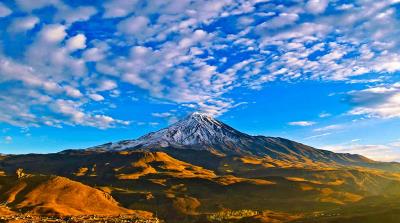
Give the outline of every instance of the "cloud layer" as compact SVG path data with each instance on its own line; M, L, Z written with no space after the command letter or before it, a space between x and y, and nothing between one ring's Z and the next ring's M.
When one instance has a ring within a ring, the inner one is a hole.
M129 121L106 114L106 110L99 108L122 97L135 97L130 89L140 89L151 97L215 115L219 115L241 104L237 99L228 95L237 88L259 90L267 83L274 81L300 81L305 80L379 83L387 79L400 70L399 38L398 0L374 1L329 1L325 0L295 1L285 4L278 1L250 0L203 0L199 1L179 0L156 1L110 0L100 4L90 5L85 2L74 6L60 0L17 0L14 8L10 5L0 3L0 19L4 41L0 41L0 106L7 109L0 113L0 121L19 126L48 126L79 125L106 128L129 124ZM399 117L399 87L397 83L390 86L372 86L367 89L348 93L355 107L348 114L388 118ZM20 49L10 49L14 40L23 45ZM293 122L292 125L309 126L311 122ZM167 116L155 112L156 117Z

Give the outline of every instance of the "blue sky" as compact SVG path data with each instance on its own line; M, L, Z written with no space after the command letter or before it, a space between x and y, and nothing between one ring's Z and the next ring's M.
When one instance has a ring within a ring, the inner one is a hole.
M166 126L194 111L200 111L210 114L240 130L255 135L281 136L321 148L341 152L359 153L378 160L400 160L400 56L399 52L400 0L373 1L309 0L278 1L268 0L157 0L149 1L129 0L89 1L35 0L1 0L0 8L0 153L48 153L73 148L83 148L111 141L134 138Z

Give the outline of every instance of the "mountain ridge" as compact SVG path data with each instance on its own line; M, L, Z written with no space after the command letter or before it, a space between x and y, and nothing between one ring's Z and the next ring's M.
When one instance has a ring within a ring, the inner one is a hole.
M154 132L149 133L140 137L135 140L125 140L113 143L109 143L93 147L88 148L84 151L123 151L127 150L150 151L162 151L176 155L181 152L182 154L186 150L206 151L219 156L251 156L271 159L288 162L321 163L332 165L374 166L380 162L372 160L359 154L341 153L336 153L331 151L318 149L304 144L280 137L254 136L241 132L226 124L204 113L195 112L189 115L185 118L167 127ZM184 160L190 162L194 160Z

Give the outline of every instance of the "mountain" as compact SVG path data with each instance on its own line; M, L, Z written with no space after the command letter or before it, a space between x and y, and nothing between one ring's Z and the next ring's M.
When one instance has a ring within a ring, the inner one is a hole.
M155 132L150 133L135 140L126 140L114 143L109 143L94 147L88 148L89 151L111 151L134 150L162 150L173 154L180 153L184 153L184 149L200 151L207 151L213 154L224 156L252 156L290 162L305 162L311 163L315 162L344 165L372 165L376 162L360 155L344 153L335 153L330 151L317 149L309 146L286 139L278 137L252 136L241 132L220 121L206 114L195 112L178 122L168 127Z
M136 213L147 220L152 218L150 212L168 223L261 222L330 222L332 216L340 221L344 219L351 219L357 223L367 222L357 220L361 214L363 219L373 217L378 219L387 213L396 218L400 194L400 165L396 163L377 162L359 155L321 150L283 138L276 137L252 136L241 132L209 116L199 113L195 113L166 128L143 136L137 139L111 143L80 150L67 150L56 153L42 154L0 155L0 215L31 214L87 215ZM387 202L391 202L391 209L384 212ZM104 213L98 206L106 207Z
M111 143L92 148L89 149L121 150L139 148L165 148L169 147L180 148L188 148L196 150L205 150L223 154L251 154L251 151L241 148L247 148L248 143L252 141L252 136L242 133L223 123L207 115L196 112L188 116L184 119L168 127L155 132L150 133L141 137L136 140L127 140L116 143Z

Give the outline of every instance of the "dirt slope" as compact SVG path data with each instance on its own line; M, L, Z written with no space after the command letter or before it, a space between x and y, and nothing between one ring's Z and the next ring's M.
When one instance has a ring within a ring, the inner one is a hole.
M28 177L18 180L5 191L2 196L7 202L10 208L16 210L21 210L28 213L44 215L44 214L57 215L117 215L128 214L151 215L150 213L131 210L122 207L108 194L99 190L78 182L73 181L63 177L47 177L37 176L35 177Z

